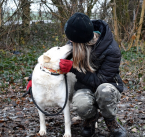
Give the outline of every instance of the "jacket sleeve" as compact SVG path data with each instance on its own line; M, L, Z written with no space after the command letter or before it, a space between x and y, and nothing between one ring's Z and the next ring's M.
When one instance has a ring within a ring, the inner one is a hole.
M90 86L94 88L101 84L101 81L97 74L97 72L92 73L87 71L86 73L80 72L74 68L71 68L70 72L74 73L76 76L77 80L84 84L88 86Z

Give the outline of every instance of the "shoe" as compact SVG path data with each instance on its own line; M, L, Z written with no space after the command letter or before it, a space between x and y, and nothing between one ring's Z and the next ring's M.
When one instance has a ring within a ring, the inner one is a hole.
M126 129L121 126L115 119L116 118L110 119L108 119L104 118L106 124L111 133L111 135L113 135L115 137L127 137L127 133Z
M82 127L82 129L81 133L82 137L91 137L95 132L95 128L91 127Z
M84 120L81 131L81 135L84 137L91 137L95 132L95 124L98 120L98 111L97 114L93 117L89 119Z

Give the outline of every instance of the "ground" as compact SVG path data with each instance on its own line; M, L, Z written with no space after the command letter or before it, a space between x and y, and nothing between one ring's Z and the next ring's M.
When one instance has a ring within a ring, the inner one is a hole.
M28 95L24 98L22 97L23 93L17 91L21 91L21 87L17 87L20 89L9 89L9 94L6 94L0 95L0 136L5 137L35 137L39 136L38 131L39 133L39 118L37 110L35 106L31 100L30 96ZM129 134L129 137L144 137L145 135L145 107L144 109L145 101L145 92L132 91L126 90L126 91L122 93L122 97L120 102L118 106L119 110L117 116L117 121L126 128ZM60 114L60 115L52 117L46 117L47 133L46 137L62 137L64 132L64 121L63 114ZM102 117L100 117L98 121L98 128L96 129L96 133L93 137L109 137L109 133ZM72 123L71 130L72 128L72 137L81 137L80 132L82 121L79 121L75 123ZM59 110L57 109L59 108L48 108L47 111L49 112L54 113ZM77 116L75 115L77 114L71 110L71 117Z

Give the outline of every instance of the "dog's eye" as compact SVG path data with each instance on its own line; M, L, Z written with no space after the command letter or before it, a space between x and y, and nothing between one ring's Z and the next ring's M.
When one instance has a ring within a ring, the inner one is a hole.
M60 47L57 48L60 49Z

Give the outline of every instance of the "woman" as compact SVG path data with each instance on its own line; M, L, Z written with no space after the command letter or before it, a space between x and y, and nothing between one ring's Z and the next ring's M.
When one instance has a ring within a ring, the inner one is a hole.
M119 67L121 58L121 54L118 45L114 39L111 31L108 25L104 21L100 20L96 20L90 21L89 17L82 13L76 13L71 16L65 25L65 33L68 39L72 42L73 48L73 62L70 60L60 59L60 68L64 73L71 72L76 75L77 81L75 84L75 92L73 96L73 108L81 118L85 119L82 130L82 135L85 137L90 137L95 131L95 120L97 119L98 113L97 109L100 109L101 114L104 118L106 124L111 133L115 137L126 137L127 135L126 131L120 124L116 122L117 105L120 99L121 95L120 93L123 91L123 83L119 75Z

